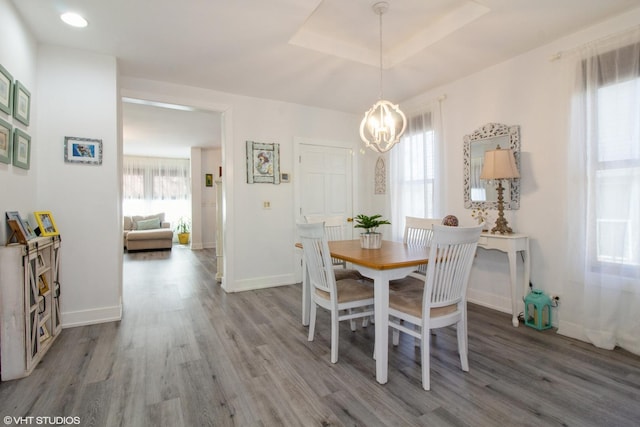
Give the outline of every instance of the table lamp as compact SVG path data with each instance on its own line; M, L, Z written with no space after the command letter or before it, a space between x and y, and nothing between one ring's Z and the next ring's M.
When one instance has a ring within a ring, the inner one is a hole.
M508 226L507 221L504 217L504 204L502 180L507 179L520 178L513 151L510 149L501 149L498 144L495 150L485 151L483 168L479 179L488 180L498 180L497 193L498 191L498 216L495 227L491 231L492 234L498 233L503 234L509 234L513 233L512 229Z

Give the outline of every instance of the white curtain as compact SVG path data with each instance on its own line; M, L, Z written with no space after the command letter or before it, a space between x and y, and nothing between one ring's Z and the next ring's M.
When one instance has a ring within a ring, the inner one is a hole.
M407 129L400 142L391 150L389 171L391 206L392 239L399 241L403 239L405 216L411 216L425 218L435 218L440 216L441 196L441 184L440 180L442 120L441 111L441 101L434 101L431 105L416 113L407 115L408 119Z
M191 218L190 171L190 161L186 159L163 158L128 156L123 156L123 215L146 215L164 212L166 221L171 222L171 227L175 226L181 217Z
M582 323L584 336L596 346L609 349L619 346L640 355L640 32L637 28L622 35L614 36L586 46L569 55L568 61L575 66L576 83L572 99L571 134L568 161L568 194L569 252L567 258L567 281L569 288L577 290L576 300L583 300Z

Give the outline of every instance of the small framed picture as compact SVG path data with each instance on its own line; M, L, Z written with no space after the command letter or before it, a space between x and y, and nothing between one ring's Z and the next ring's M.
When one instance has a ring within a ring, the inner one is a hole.
M38 267L41 268L47 267L46 266L43 256L42 255L42 254L38 253L37 258Z
M25 242L35 237L35 234L27 222L22 219L17 211L7 211L6 214L7 221L14 221L17 227L15 230L18 235L18 240L22 242L20 237L23 237ZM9 224L13 231L15 229Z
M29 135L20 129L16 128L13 133L13 165L20 168L28 170L30 167L30 160L31 138Z
M13 114L12 113L13 101L13 78L9 72L0 64L0 111L2 111L9 115Z
M24 87L20 81L16 81L14 87L14 103L13 114L16 119L17 120L27 126L29 125L30 117L30 100L31 95L29 91Z
M49 289L48 283L45 275L43 274L41 275L40 275L38 279L38 283L39 291L40 295L44 295Z
M11 138L12 134L12 126L7 122L1 119L0 120L0 163L10 164L12 161L12 153L13 143Z
M213 174L205 174L205 183L206 187L213 187Z
M48 236L59 235L59 232L54 221L52 214L48 211L40 211L38 212L34 212L34 215L39 227L41 236Z
M246 141L247 171L247 183L265 183L280 184L279 144L273 143L262 143L251 141Z
M94 139L74 137L65 137L64 146L64 158L66 163L75 163L101 165L102 163L102 140L98 139Z

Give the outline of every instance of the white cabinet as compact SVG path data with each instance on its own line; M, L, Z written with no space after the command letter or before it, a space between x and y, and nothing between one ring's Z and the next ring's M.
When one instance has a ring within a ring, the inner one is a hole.
M60 236L34 238L26 244L12 244L0 248L0 374L3 381L24 377L30 374L50 347L61 331L59 267L60 259Z

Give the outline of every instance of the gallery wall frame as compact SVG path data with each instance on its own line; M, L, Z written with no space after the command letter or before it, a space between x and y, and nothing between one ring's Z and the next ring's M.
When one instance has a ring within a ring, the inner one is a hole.
M262 143L251 141L246 141L247 171L247 183L251 184L256 183L265 183L280 184L279 144L275 143Z
M0 118L0 163L11 164L12 160L13 145L12 136L12 125Z
M14 99L13 114L14 118L23 124L28 126L30 121L31 101L31 95L29 91L20 81L16 80L14 86Z
M34 212L34 216L38 225L40 232L40 236L50 236L59 235L59 232L52 215L51 211L38 211Z
M27 170L30 168L31 140L31 137L25 132L18 128L15 128L13 134L13 165L20 168Z
M76 163L98 165L102 165L103 147L102 139L95 139L66 136L64 142L64 158L66 163Z
M0 64L0 111L4 112L10 116L12 114L13 102L14 89L13 88L13 78L11 74Z

